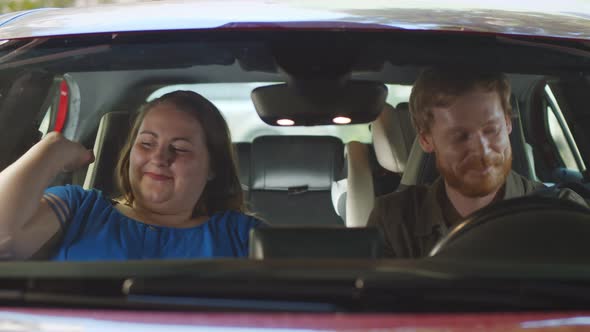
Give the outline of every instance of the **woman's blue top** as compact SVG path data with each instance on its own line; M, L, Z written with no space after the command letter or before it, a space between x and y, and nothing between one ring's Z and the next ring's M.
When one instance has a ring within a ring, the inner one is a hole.
M79 186L68 185L48 188L44 197L63 224L63 240L51 259L59 261L151 259L167 259L230 257L243 257L248 255L249 230L258 226L262 223L253 217L234 211L226 211L212 215L209 220L198 226L187 228L180 228L153 226L127 217L115 208L115 203L97 190L85 190ZM54 197L59 197L67 206Z

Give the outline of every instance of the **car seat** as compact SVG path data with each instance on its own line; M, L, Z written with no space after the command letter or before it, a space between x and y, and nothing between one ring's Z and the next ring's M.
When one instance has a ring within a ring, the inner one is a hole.
M372 159L370 147L358 142L351 142L346 145L347 176L345 192L341 195L345 198L345 206L338 206L339 216L343 216L348 227L362 227L366 225L369 215L373 208L375 196L385 193L395 191L405 169L410 150L415 137L415 131L412 125L407 103L401 103L394 107L387 104L376 120L370 125L373 139L373 148L378 165L372 165ZM380 168L384 169L384 173L375 171Z
M323 136L262 136L257 138L252 142L251 151L249 197L254 213L272 225L284 224L295 225L344 225L332 206L331 197L331 186L334 180L338 178L343 166L343 143L337 137Z
M101 190L107 196L113 198L120 195L115 182L115 171L120 151L125 143L131 127L130 118L130 114L126 112L111 112L103 115L100 121L93 150L96 159L88 168L83 187L86 189L95 188Z
M372 130L373 144L377 160L382 167L392 172L401 174L405 171L406 165L416 134L409 111L409 106L407 102L403 102L398 104L395 108L388 104L386 106L379 116L372 124Z

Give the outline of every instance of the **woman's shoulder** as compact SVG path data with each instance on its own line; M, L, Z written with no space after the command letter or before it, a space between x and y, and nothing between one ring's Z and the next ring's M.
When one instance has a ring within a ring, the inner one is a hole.
M223 225L222 224L235 226L240 227L245 227L249 228L256 227L264 225L264 222L252 215L240 211L232 210L225 210L227 211L216 212L210 219L210 223L217 225Z
M101 190L93 189L86 189L79 185L73 185L67 184L62 186L56 186L50 187L45 190L45 195L53 195L68 203L68 204L77 206L85 204L101 204L107 206L112 206L112 200L104 195Z
M101 191L97 189L86 189L79 185L73 184L63 184L65 185L53 186L49 187L44 191L49 192L62 192L75 193L81 195L102 195L102 191Z
M74 194L83 195L87 193L89 191L80 186L81 185L64 184L66 185L62 185L49 187L45 190L46 193L50 193L61 194L61 193L68 194Z

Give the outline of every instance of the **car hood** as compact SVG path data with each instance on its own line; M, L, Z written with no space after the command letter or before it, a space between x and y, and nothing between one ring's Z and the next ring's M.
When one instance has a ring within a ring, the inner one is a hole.
M479 314L422 314L418 315L408 314L312 314L290 313L273 314L267 313L205 313L181 311L180 312L115 310L90 310L51 308L2 308L0 312L0 330L5 331L23 331L27 330L46 331L165 331L171 332L202 331L246 332L255 331L309 332L314 331L359 331L364 330L397 331L467 331L471 330L486 331L527 331L539 329L546 331L570 331L578 328L583 329L590 324L589 312L559 313L501 313Z
M88 8L74 8L30 11L0 16L0 39L6 39L78 34L165 30L206 29L282 29L286 28L343 30L388 29L433 30L518 35L533 35L590 40L590 3L577 0L565 0L558 3L546 3L535 1L497 1L493 4L479 4L456 0L442 3L437 1L386 1L382 0L357 2L351 1L266 1L206 0L187 3L183 1L169 1L129 4L107 5Z

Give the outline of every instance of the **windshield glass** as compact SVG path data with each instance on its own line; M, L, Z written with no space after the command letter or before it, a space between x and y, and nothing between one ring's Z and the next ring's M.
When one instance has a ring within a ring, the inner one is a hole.
M587 41L554 38L476 34L463 31L387 30L375 26L328 28L312 28L228 26L221 28L61 35L42 38L7 38L0 46L0 254L6 266L0 277L15 283L7 289L38 293L40 302L75 306L86 301L108 309L123 302L131 308L160 308L334 312L365 311L431 312L547 308L584 309L586 285L590 229L588 167L590 153L589 120L590 65ZM56 19L50 11L26 14ZM29 297L14 292L14 301L28 301ZM556 292L554 281L568 283ZM89 279L97 280L96 289L85 284ZM564 295L557 301L548 300L557 293Z

